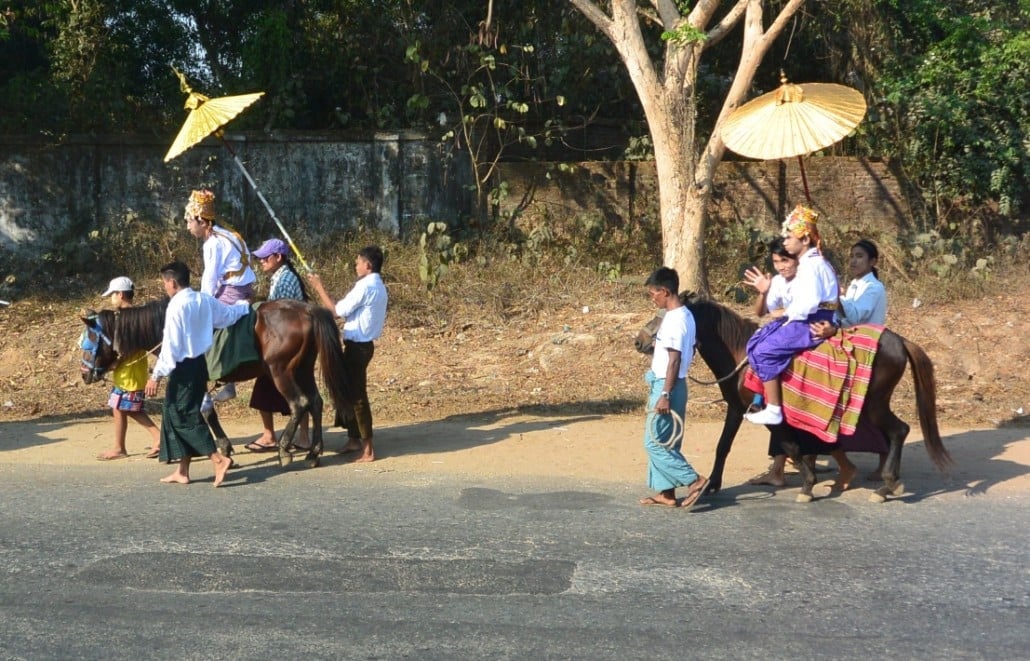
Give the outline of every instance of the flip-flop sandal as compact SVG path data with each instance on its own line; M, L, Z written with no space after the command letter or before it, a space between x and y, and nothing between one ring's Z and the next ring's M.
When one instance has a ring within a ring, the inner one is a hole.
M251 442L244 446L247 450L253 453L265 453L278 451L278 445L272 445L268 446L255 442Z
M680 507L685 510L688 511L696 505L703 496L709 482L708 478L700 478L695 484L697 488L689 492L687 496L681 502Z
M156 450L152 450L145 455L145 458L150 459L154 459L159 458L160 454L160 450L158 449Z

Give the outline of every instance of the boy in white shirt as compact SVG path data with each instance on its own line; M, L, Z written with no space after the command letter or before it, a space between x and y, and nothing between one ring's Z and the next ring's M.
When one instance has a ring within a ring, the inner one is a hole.
M650 369L644 377L649 387L647 410L657 414L652 418L649 414L643 442L649 458L648 485L659 493L639 500L641 505L660 505L690 508L701 498L709 480L698 475L680 451L682 438L672 439L674 411L682 420L686 415L687 391L686 376L693 357L696 333L693 315L681 302L678 295L678 273L672 269L663 267L656 270L646 282L651 300L665 313L655 338L654 352ZM686 496L681 500L676 497L675 489L681 486L689 487Z

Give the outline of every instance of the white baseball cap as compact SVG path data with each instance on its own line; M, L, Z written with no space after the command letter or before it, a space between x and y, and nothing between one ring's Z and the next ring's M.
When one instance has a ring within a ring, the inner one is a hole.
M131 279L122 275L111 280L107 289L102 295L104 297L110 296L112 293L117 292L134 291L134 285Z

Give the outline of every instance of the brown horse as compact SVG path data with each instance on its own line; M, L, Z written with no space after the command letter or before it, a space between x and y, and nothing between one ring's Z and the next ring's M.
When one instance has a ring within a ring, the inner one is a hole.
M936 418L936 391L932 362L920 346L885 328L881 335L861 416L883 433L889 444L887 460L882 472L884 483L869 499L875 502L884 502L888 495L900 496L905 488L899 480L902 447L911 427L891 412L890 399L908 364L912 367L918 414L925 445L930 459L942 471L953 462L941 440ZM753 394L743 386L747 342L758 326L723 306L685 292L679 296L695 318L697 352L715 376L728 406L716 452L715 463L710 475L709 494L721 489L725 461ZM815 475L800 455L826 453L834 447L811 438L806 439L785 424L770 427L775 440L794 461L802 476L802 490L796 499L800 502L811 501ZM647 353L653 351L654 337L661 319L657 317L640 330L636 342L637 350Z
M258 306L254 330L256 347L261 362L243 364L223 380L235 382L252 379L264 372L269 375L290 406L292 416L278 441L280 465L288 465L293 459L289 451L303 415L311 415L313 442L305 458L311 467L317 467L323 449L322 426L323 401L314 377L314 362L318 357L323 378L336 408L340 411L350 404L343 363L343 353L338 330L330 311L297 300L281 299ZM83 350L82 377L87 384L97 381L123 357L142 351L155 352L162 340L164 321L169 298L141 306L113 311L83 312L82 319L86 326L80 345ZM219 450L227 456L232 453L232 448L213 410L204 417L214 433Z

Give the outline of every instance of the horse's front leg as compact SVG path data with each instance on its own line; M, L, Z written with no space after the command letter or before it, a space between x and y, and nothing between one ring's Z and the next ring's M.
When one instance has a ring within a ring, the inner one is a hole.
M743 419L743 410L730 404L726 411L723 428L717 446L714 464L709 477L709 484L706 489L707 494L717 493L721 490L723 476L726 460Z

